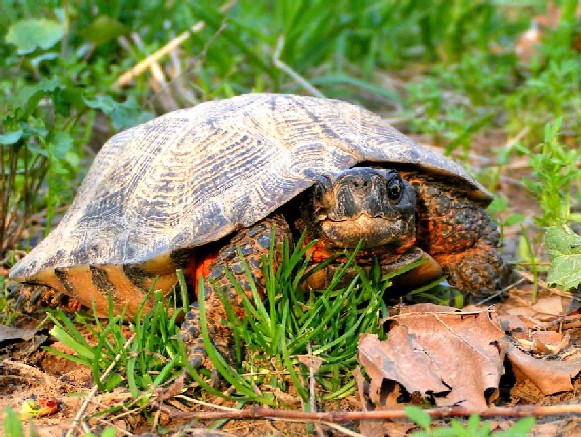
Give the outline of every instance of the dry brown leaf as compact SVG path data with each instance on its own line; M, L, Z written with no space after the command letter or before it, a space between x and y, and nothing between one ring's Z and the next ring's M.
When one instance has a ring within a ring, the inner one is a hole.
M408 435L409 430L416 426L408 420L389 420L379 419L375 420L365 419L359 420L359 430L361 434L367 437L382 437L386 436L395 437ZM358 396L363 411L373 411L374 407L369 400L369 384L361 372L360 367L358 367L353 371L357 387Z
M410 393L418 392L425 397L433 396L437 405L442 406L458 405L473 409L485 409L497 395L498 383L502 374L505 344L498 321L492 319L490 310L480 308L474 312L459 311L454 308L429 304L420 304L403 308L402 313L392 319L395 325L389 332L389 340L379 341L376 336L368 335L361 337L359 345L359 360L371 378L370 397L378 405L390 404L397 395L392 391L399 383ZM385 388L392 388L391 393Z
M32 339L38 331L37 329L23 329L5 325L0 325L0 343L9 340L21 340L28 341Z
M532 352L543 354L556 354L569 344L570 339L569 335L554 331L534 331L524 336L513 336L517 342L522 348Z
M324 362L325 361L321 358L316 356L310 355L297 355L297 357L298 361L306 366L310 369L314 369L313 370L314 373L319 372L318 371L320 367Z
M509 292L506 300L496 305L497 312L504 319L506 315L519 316L523 321L527 320L533 324L537 324L545 322L551 322L559 318L572 313L579 309L581 304L578 300L571 296L566 294L560 295L554 293L550 290L541 290L538 294L536 303L531 305L534 290L532 288L514 289Z
M507 352L507 356L512 365L513 371L518 381L529 380L538 387L544 395L549 395L561 392L574 390L571 379L581 372L581 358L566 361L537 359L532 356L527 354L513 345L509 345Z
M397 326L389 331L389 340L380 341L376 335L368 334L362 336L359 342L359 361L364 367L371 380L369 391L371 400L377 405L395 405L399 393L396 387L389 387L391 392L387 396L381 388L385 388L384 378L392 383L398 383L405 387L409 393L434 394L444 394L449 392L450 388L442 382L441 377L434 370L429 356L419 343L415 341L405 326Z
M532 305L531 304L531 308L541 314L547 315L558 316L566 314L570 311L571 299L566 296L552 295L544 297L538 299L537 302Z

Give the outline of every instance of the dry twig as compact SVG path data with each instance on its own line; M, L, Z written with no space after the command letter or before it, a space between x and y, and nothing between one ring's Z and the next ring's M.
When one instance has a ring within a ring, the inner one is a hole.
M312 85L309 82L280 59L280 57L284 44L284 37L285 36L281 35L278 40L276 49L273 55L272 60L275 66L290 76L311 94L316 97L325 98L324 94L323 94Z
M114 84L115 87L123 87L156 63L163 57L170 53L190 38L192 34L201 32L206 26L206 21L199 21L193 25L190 29L182 33L158 50L141 61L130 70L121 75ZM221 14L225 13L237 4L237 0L231 0L223 5L218 9Z
M320 422L345 422L359 420L407 419L404 409L391 409L371 411L356 411L308 412L293 410L280 410L261 407L231 411L194 412L174 413L179 419L205 419L214 420L218 419L259 420L284 419L292 421L307 422L315 421ZM483 417L511 417L515 418L531 416L540 417L556 415L581 414L581 404L568 404L564 405L541 406L533 405L526 405L510 407L493 407L483 411L471 410L460 407L448 407L427 409L423 410L434 419L439 419L453 417L468 417L473 414L477 414Z

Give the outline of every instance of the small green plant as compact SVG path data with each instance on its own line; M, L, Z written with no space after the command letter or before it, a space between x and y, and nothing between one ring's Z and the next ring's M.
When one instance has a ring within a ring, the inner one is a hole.
M538 199L543 215L537 218L539 225L548 227L562 225L572 221L581 222L581 214L571 213L571 195L574 184L578 184L581 177L581 169L578 165L581 160L581 152L575 148L568 148L559 141L562 119L558 118L552 123L545 125L544 142L531 150L521 145L517 145L517 149L528 156L530 165L533 171L531 177L524 180L527 187Z
M538 224L545 228L545 246L549 254L551 264L548 275L548 282L558 285L566 289L577 287L581 282L581 277L579 273L581 265L581 252L579 248L581 238L570 229L569 222L581 222L581 214L571 212L572 191L575 184L579 184L581 177L581 168L577 165L581 160L581 154L578 149L568 148L559 142L559 136L561 125L561 117L553 123L548 123L545 127L544 141L533 150L521 146L517 148L522 152L528 155L530 164L533 170L531 179L525 179L525 183L528 188L537 198L543 214L536 218Z
M535 420L532 416L520 419L508 430L492 433L491 432L489 423L482 422L480 416L474 414L470 416L465 425L460 421L456 419L451 419L448 427L441 427L433 428L431 416L427 412L420 408L415 406L407 406L405 410L407 417L424 430L410 434L414 437L486 437L494 435L496 437L522 437L528 435L532 430L535 424Z
M20 243L21 235L32 215L40 210L44 211L42 223L48 232L58 207L70 202L87 145L91 137L96 111L102 111L111 119L114 130L126 128L148 118L148 113L140 109L133 98L129 98L123 103L118 103L107 95L103 95L94 83L90 83L91 76L106 78L101 64L88 65L82 51L71 51L66 20L43 18L17 20L8 27L4 43L0 41L0 54L4 55L0 70L3 74L0 84L0 257Z
M495 197L490 205L488 206L487 211L495 220L499 227L500 233L500 240L503 241L505 228L511 226L522 223L525 219L525 215L521 213L515 213L507 214L508 208L508 203L506 199L502 197Z
M21 421L17 414L13 409L9 408L4 409L3 425L4 435L7 437L26 437ZM39 435L36 430L32 423L29 429L28 437L36 437Z
M9 291L6 279L2 276L0 276L0 324L10 326L15 320L19 313L17 309L13 300L9 298Z

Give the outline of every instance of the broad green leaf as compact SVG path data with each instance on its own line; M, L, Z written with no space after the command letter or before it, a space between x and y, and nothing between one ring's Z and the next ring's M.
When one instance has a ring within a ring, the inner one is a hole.
M0 134L0 144L5 145L10 145L15 144L22 136L23 132L20 128L19 130L11 132L8 132L4 134Z
M65 32L65 26L57 21L46 19L27 19L16 22L10 27L6 36L6 41L16 46L19 55L29 54L38 48L49 49L61 40Z
M39 102L45 93L52 92L60 86L57 76L50 79L43 78L40 82L32 85L27 85L20 88L7 100L7 112L9 115L18 113L19 116L24 119L35 110Z
M150 112L144 111L138 106L134 98L130 97L124 102L120 103L116 101L111 97L106 95L99 95L92 98L84 97L84 101L90 108L99 109L111 119L113 127L116 131L122 130L150 120L154 116Z
M56 131L51 136L50 140L52 156L56 159L62 159L72 148L73 144L73 140L69 133L64 131Z
M406 406L404 409L406 416L417 424L417 425L422 427L427 430L429 429L431 422L431 418L429 414L422 409L418 407L414 406Z
M66 117L70 117L71 109L75 109L79 111L86 109L86 105L83 99L83 90L79 88L69 87L63 87L55 90L53 100L56 112Z
M565 289L576 288L581 282L581 236L575 233L569 227L564 226L560 227L552 227L547 229L545 239L545 246L548 252L551 264L547 280L550 284L555 284Z

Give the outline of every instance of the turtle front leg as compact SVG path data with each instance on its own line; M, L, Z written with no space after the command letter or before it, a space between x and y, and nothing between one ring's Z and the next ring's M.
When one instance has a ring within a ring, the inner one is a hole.
M486 298L501 289L501 279L504 274L505 266L497 250L484 242L480 241L474 247L459 253L441 254L434 257L448 275L448 281L454 286L462 291L466 291L475 298Z
M499 234L497 228L482 208L471 206L455 199L451 199L453 207L445 214L433 219L435 223L431 223L431 255L441 266L451 285L475 298L484 298L493 294L501 288L501 280L505 273L506 267L497 248L499 244Z
M221 299L227 299L231 307L239 318L243 318L245 314L241 297L235 288L229 276L226 272L230 271L248 298L253 299L249 279L246 273L243 260L248 266L259 293L264 296L264 282L262 266L262 258L269 254L272 237L275 237L275 262L280 260L280 248L284 241L292 237L289 226L284 218L277 215L264 219L253 226L238 232L227 245L222 248L215 257L212 256L204 260L196 260L199 267L206 263L208 268L198 268L198 272L203 271L205 300L204 304L209 335L215 347L228 359L232 359L232 332L225 322L228 316ZM201 335L199 312L199 302L194 302L186 315L181 330L188 352L190 362L194 368L200 367L206 356L206 352ZM238 251L243 255L241 260ZM197 290L197 280L195 286Z
M413 173L407 177L418 193L418 244L431 255L441 266L449 281L452 285L476 298L487 297L500 289L502 278L506 271L506 267L497 249L499 245L499 233L496 226L481 207L462 192L440 182Z

